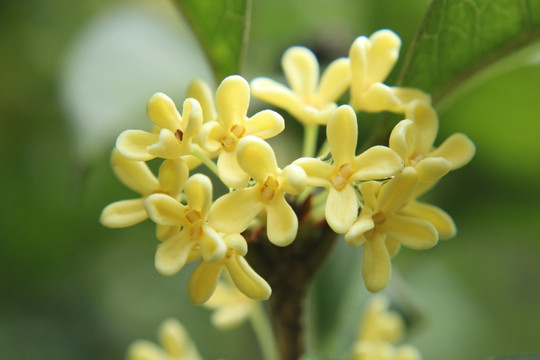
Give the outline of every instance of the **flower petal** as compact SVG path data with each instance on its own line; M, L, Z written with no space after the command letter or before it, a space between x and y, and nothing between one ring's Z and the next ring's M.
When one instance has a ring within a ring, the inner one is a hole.
M269 175L277 176L279 170L273 149L266 141L254 136L247 136L239 140L237 147L237 159L239 164L243 170L259 183L263 183Z
M394 214L387 219L384 223L378 225L379 229L398 241L405 246L417 250L424 250L432 247L438 242L438 234L436 228L429 222L423 219L412 217Z
M150 146L158 141L158 135L139 130L126 130L119 135L116 141L116 147L122 155L132 160L139 161L147 161L156 157L150 154L146 147Z
M232 329L238 326L248 319L251 313L253 307L241 304L237 304L218 309L212 314L211 319L212 324L218 328L224 330Z
M298 95L285 86L272 79L263 77L255 78L251 83L251 91L254 97L255 97L269 103L292 112L297 111L303 107L304 105Z
M391 277L391 262L387 247L385 245L383 236L376 232L369 240L364 243L364 254L362 270L366 288L371 292L375 293L380 291L388 285Z
M247 229L250 223L258 214L263 208L263 204L259 199L259 187L252 187L250 188L233 191L220 197L213 203L207 216L208 224L218 231L230 234L233 233L240 233Z
M321 103L332 102L336 101L345 91L349 85L351 81L350 60L347 58L339 58L330 63L324 72L322 76L317 94L318 98Z
M188 287L188 293L190 301L196 305L204 304L210 297L216 288L223 266L223 262L213 263L202 261L193 272L189 280Z
M104 208L101 214L100 221L102 225L112 228L119 228L131 226L143 221L149 217L144 207L144 199L135 199L118 201L110 204Z
M187 97L196 99L199 103L202 110L204 123L217 119L217 112L215 108L214 102L214 98L212 92L206 83L202 80L196 79L190 83L187 93Z
M475 145L466 135L459 133L452 135L448 138L436 149L429 155L432 156L443 157L452 163L452 171L467 164L471 160L475 153Z
M227 134L220 123L216 121L210 121L202 125L199 132L198 137L198 141L201 147L206 150L210 152L214 152L222 148L222 138Z
M246 118L250 100L250 92L249 85L245 79L237 75L233 75L224 79L216 90L215 99L219 116L218 117L225 129L229 129L234 124L243 124Z
M239 164L237 158L237 150L236 148L230 151L224 150L220 153L217 163L217 166L220 179L222 180L224 184L231 188L238 189L245 188L249 184L250 176Z
M393 238L387 235L386 240L386 246L388 250L388 252L391 258L395 256L399 251L401 246L401 243Z
M394 93L392 88L380 82L375 82L362 94L361 102L356 104L355 108L369 112L394 111L399 111L401 104L398 98Z
M440 239L447 239L456 235L457 230L453 219L444 211L436 206L416 201L411 201L398 212L404 215L417 217L428 221L435 226L438 232Z
M324 187L327 188L331 186L330 180L333 173L333 167L329 164L318 159L305 157L295 160L292 165L296 165L302 168L305 172L307 176L307 185L312 186Z
M289 84L293 91L301 96L314 94L319 78L319 65L315 56L310 50L304 47L295 46L288 49L284 54L282 58L282 67Z
M409 160L415 150L415 145L416 135L415 126L413 120L406 119L399 122L393 129L390 135L389 142L389 147L397 153L408 166Z
M356 193L353 187L348 183L342 190L338 190L333 187L330 187L325 209L325 217L330 227L336 232L341 234L347 232L358 216L358 201Z
M202 111L201 106L197 100L192 98L189 98L184 101L183 106L183 111L181 124L183 133L183 141L186 142L191 141L191 137L195 135L199 130L202 124L203 120L203 115Z
M361 214L358 218L349 229L345 235L345 239L348 244L353 247L356 247L363 244L366 240L364 234L368 231L372 230L375 226L373 220L371 216L371 211L367 214Z
M298 228L298 219L293 209L287 202L283 196L278 196L272 200L269 204L265 206L267 214L267 234L269 241L278 246L286 246L293 242L296 236Z
M394 66L398 58L401 45L401 40L394 32L384 29L386 30L380 30L372 34L369 39L371 43L371 48L369 49L368 62L369 69L367 73L368 77L370 83L377 82L383 82L386 78Z
M175 319L171 319L164 321L160 328L160 339L164 349L165 349L170 356L175 357L182 357L188 346L190 346L187 333L183 326Z
M162 129L159 133L157 142L147 147L148 153L155 157L167 159L178 159L180 156L189 154L190 150L189 144L181 143L178 141L174 133L167 129Z
M381 187L378 195L377 206L374 210L374 213L381 211L386 214L390 214L398 210L406 202L411 199L417 183L417 177L416 170L411 167L406 167L399 176L389 181Z
M307 177L305 171L299 166L292 164L285 167L282 172L286 180L283 185L283 188L286 193L296 195L303 191L307 184Z
M358 135L357 119L354 111L349 105L344 105L339 107L328 121L327 130L327 136L329 149L334 159L335 165L338 167L345 163L351 163L355 155Z
M161 165L159 171L158 179L160 187L170 193L170 195L177 199L178 199L178 195L182 192L185 183L189 175L189 171L187 163L183 160L179 159L180 160L165 160Z
M228 247L234 249L239 255L244 256L247 254L248 248L247 243L245 239L242 235L238 234L229 234L224 237L224 240L227 246Z
M171 226L184 225L186 222L184 218L185 206L171 196L163 194L152 194L145 199L144 205L151 219L158 224Z
M418 181L424 183L433 183L437 181L449 172L451 168L452 164L446 159L442 157L428 157L430 158L425 158L418 163L416 167L418 177Z
M197 242L190 239L186 232L183 231L161 243L157 247L155 258L155 265L156 269L161 275L168 276L176 274L185 264L190 253L196 244Z
M414 121L416 133L415 143L415 152L420 154L427 155L431 150L438 132L438 117L434 109L429 105L431 104L421 101L415 101L410 106L406 113L406 117Z
M235 254L224 263L232 280L238 289L247 296L256 300L265 300L269 298L271 294L271 289L267 282L254 271L243 257Z
M166 360L170 357L165 351L155 344L149 341L143 340L138 340L131 344L130 344L127 350L127 360Z
M112 151L111 160L111 165L114 172L118 179L126 186L142 195L146 195L154 191L160 187L157 179L148 167L146 163L138 161L134 161L125 157L116 149Z
M256 136L262 139L265 139L273 137L280 133L284 130L285 126L283 117L276 112L271 110L264 110L257 113L250 118L246 120L245 124L245 128L246 134Z
M166 240L170 237L175 235L180 231L181 227L180 225L176 226L169 226L157 224L156 227L156 237L162 242Z
M210 207L212 200L213 192L212 183L209 177L203 174L198 173L193 175L188 179L186 183L184 192L185 192L187 202L189 207L193 209L198 210L204 218L205 215Z
M180 126L181 117L173 101L166 95L162 93L155 93L149 100L147 104L147 114L151 121L163 129L167 129L173 132L175 132Z
M222 237L213 229L207 225L203 225L203 234L200 240L200 249L203 260L210 263L221 261L224 258L227 251L227 247Z
M384 146L373 146L354 158L353 169L354 173L351 177L352 180L369 180L384 179L395 175L403 169L403 161L397 153L391 149Z

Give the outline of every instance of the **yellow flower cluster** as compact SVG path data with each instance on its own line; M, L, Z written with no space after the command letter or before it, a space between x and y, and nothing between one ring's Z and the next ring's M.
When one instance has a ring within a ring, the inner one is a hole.
M329 227L339 234L352 246L364 246L363 276L368 289L377 293L389 283L391 272L391 259L402 245L414 249L426 249L455 234L455 226L450 216L440 209L416 200L446 174L468 163L476 151L472 142L462 134L453 135L437 147L433 145L438 129L438 119L427 94L415 89L391 87L383 83L396 62L401 44L399 38L390 30L381 30L369 37L359 37L352 43L348 58L341 58L330 64L319 80L319 65L313 53L304 47L293 47L285 52L281 63L290 88L268 78L258 78L249 83L237 74L221 81L214 95L204 83L196 81L190 86L180 114L172 100L164 94L157 93L148 102L147 113L154 126L151 132L128 130L119 135L111 162L116 175L128 187L141 194L140 198L115 202L103 210L100 222L109 227L130 226L149 218L157 224L156 236L161 242L156 249L155 266L159 273L170 276L176 273L188 262L200 261L189 281L189 298L196 304L205 303L215 290L224 268L229 274L233 284L248 297L258 300L267 299L271 293L269 285L246 263L247 243L242 234L256 223L265 225L269 241L278 246L287 246L297 239L299 220L291 204L302 201L311 193L319 200L313 206L324 206L324 217ZM251 95L285 110L305 126L326 126L327 155L317 159L308 153L283 168L278 167L274 150L265 140L280 134L285 128L284 118L273 110L264 110L248 116ZM388 146L374 146L357 155L358 131L357 112L390 111L404 116L391 133ZM190 174L202 163L211 169L231 191L214 200L211 179L201 173ZM157 158L164 159L156 178L145 162ZM349 89L350 105L340 105L336 102Z
M355 360L421 360L421 355L415 347L408 345L395 346L395 344L403 337L404 327L403 321L400 315L396 312L388 310L389 302L387 298L380 295L375 295L369 302L363 316L359 335L353 350L353 355Z

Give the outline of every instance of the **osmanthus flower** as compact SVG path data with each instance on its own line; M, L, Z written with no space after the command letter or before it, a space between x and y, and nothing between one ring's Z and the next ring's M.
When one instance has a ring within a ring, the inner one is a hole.
M223 281L219 281L214 292L205 304L206 307L214 310L211 316L211 321L215 327L224 330L232 329L240 325L248 319L257 305L257 300L254 300L246 296L234 287Z
M145 162L130 160L122 155L116 148L112 153L111 158L112 169L120 181L129 188L140 194L141 198L117 201L105 207L101 213L100 222L107 227L118 228L134 225L148 218L148 214L144 206L145 199L153 194L165 194L176 200L180 199L184 185L188 177L189 173L188 167L184 161L180 159L176 160L165 160L160 167L158 178L154 175ZM166 232L167 228L158 226L158 237L161 232Z
M182 324L175 319L170 318L164 321L160 327L159 331L159 335L161 346L146 340L137 340L130 345L127 351L127 360L202 360L198 351Z
M432 248L438 241L438 232L433 224L414 213L404 213L400 211L414 196L417 180L416 170L410 166L403 170L401 174L383 184L379 182L365 182L358 186L363 198L363 202L360 215L345 235L345 240L352 246L364 245L363 275L366 286L371 292L378 292L387 286L391 276L391 263L390 258L397 253L401 245L417 250Z
M345 233L357 218L359 204L354 184L359 181L385 179L395 175L403 168L403 163L399 156L392 150L383 146L375 146L356 156L356 151L358 132L356 115L353 109L347 105L342 105L337 109L328 122L327 129L327 137L329 150L332 155L333 163L329 163L315 158L300 158L292 163L305 170L308 179L306 184L326 188L328 192L325 209L325 217L330 227L337 233Z
M355 345L353 351L355 360L420 360L421 356L417 349L409 345L396 346L395 343L399 341L403 336L404 328L404 323L399 313L388 310L389 302L386 297L379 295L372 298L368 304L363 316L358 340Z
M319 80L319 64L314 54L308 48L297 46L289 49L284 53L281 63L286 78L290 88L283 85L270 78L262 77L254 79L251 83L251 89L253 96L286 110L302 123L306 125L313 124L326 124L332 113L337 108L336 101L345 91L350 83L350 63L348 58L341 58L331 62Z
M262 139L270 138L284 131L284 120L279 114L271 110L263 110L247 118L247 113L250 101L250 92L249 85L245 79L240 76L235 75L225 78L216 90L215 99L217 110L217 120L207 122L200 128L199 141L202 147L211 153L219 151L219 157L217 161L217 166L220 179L228 186L232 188L243 188L249 183L249 176L239 165L237 159L237 144L240 139L249 135L256 136Z
M182 204L175 198L165 194L153 194L147 197L144 203L146 209L151 219L158 224L165 226L181 227L180 231L166 239L158 245L155 260L156 269L160 274L168 276L177 273L187 262L192 250L197 249L205 261L212 262L218 262L224 258L227 252L227 246L222 236L206 220L212 201L212 184L209 178L202 174L195 174L186 181L184 192L186 197L187 205Z
M285 194L297 195L303 190L306 184L306 173L297 165L287 165L283 170L278 167L274 151L268 143L254 136L248 136L238 141L237 152L238 163L256 183L254 186L230 192L216 200L209 215L209 219L219 231L227 233L238 233L247 229L251 222L261 211L265 210L267 219L266 223L268 239L274 244L280 246L287 246L295 239L298 227L298 220L294 211L285 198Z
M406 104L418 98L429 103L430 97L422 91L410 88L390 87L383 83L397 61L401 45L401 40L394 32L385 29L373 33L370 37L360 36L353 43L349 52L352 76L350 90L351 99L350 103L356 111L376 112L385 111L402 112Z
M252 299L257 300L265 300L269 298L271 294L271 289L267 282L254 271L247 262L244 257L247 253L248 249L246 240L239 234L228 234L223 238L227 248L225 256L219 262L210 262L203 259L194 271L189 281L188 290L190 301L195 304L203 304L210 298L216 289L222 270L225 268L232 282L243 294ZM196 250L190 255L196 260L198 251Z
M144 161L150 160L157 157L167 159L176 159L182 156L190 155L192 148L192 139L198 132L202 123L202 112L200 104L194 99L189 98L184 101L182 117L179 113L174 103L169 97L162 93L157 93L149 99L147 106L147 114L150 119L155 125L155 132L148 132L140 130L127 130L123 132L118 136L116 144L118 151L127 157L133 160Z
M419 186L417 190L417 195L424 192L436 183L439 179L450 171L466 165L472 158L475 152L475 147L471 140L465 135L460 133L454 134L449 137L438 147L433 147L438 131L438 118L436 112L428 103L421 101L412 102L406 112L406 119L398 123L392 131L389 141L389 147L398 153L404 161L405 166L411 166L416 168L418 175Z

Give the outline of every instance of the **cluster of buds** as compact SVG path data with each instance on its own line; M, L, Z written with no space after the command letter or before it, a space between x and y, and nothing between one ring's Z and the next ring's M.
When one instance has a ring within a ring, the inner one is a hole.
M430 189L447 173L468 163L476 152L473 143L463 134L453 134L438 147L434 145L438 130L438 118L428 95L416 89L389 86L383 83L397 61L401 42L390 30L381 30L369 37L359 36L351 46L348 57L333 61L321 76L316 56L305 47L291 47L282 57L283 72L290 87L268 78L256 78L250 83L238 75L227 77L218 85L215 95L202 81L194 81L190 86L180 113L172 100L162 93L155 94L148 102L147 113L154 126L151 132L128 130L119 135L112 156L112 166L118 178L128 187L141 194L140 198L115 202L102 211L101 222L108 227L128 227L149 218L156 223L156 235L160 242L155 255L155 267L161 275L174 275L188 262L199 261L189 281L189 299L196 304L205 303L214 292L224 268L236 287L248 297L260 301L271 296L271 287L244 259L249 247L244 235L255 227L265 229L261 232L274 245L285 248L297 239L300 218L295 210L309 199L310 215L316 217L353 247L364 246L363 275L367 289L375 293L385 288L391 277L391 259L402 245L414 249L432 248L439 240L454 237L456 229L452 218L440 208L419 201L418 197ZM278 165L273 147L265 140L280 134L285 128L284 117L274 110L264 110L248 116L251 95L282 109L305 127L303 155L282 169ZM391 131L388 146L374 145L358 155L358 113L384 111L402 115L403 119ZM206 165L230 191L214 200L212 179L195 171L202 164ZM319 126L326 126L326 139L320 150L316 148ZM163 159L157 176L149 169L147 162L156 158ZM348 92L350 100L347 105L337 103Z

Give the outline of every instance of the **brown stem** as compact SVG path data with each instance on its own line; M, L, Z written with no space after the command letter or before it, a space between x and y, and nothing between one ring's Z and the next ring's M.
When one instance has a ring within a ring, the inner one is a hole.
M324 220L316 222L310 217L311 196L300 206L295 209L299 219L299 231L296 239L291 245L281 248L271 244L267 239L264 229L254 229L247 237L252 241L248 255L250 263L261 276L266 279L272 288L273 292L269 302L273 326L282 360L298 360L305 352L304 309L308 286L328 256L335 242L336 235L328 226Z

